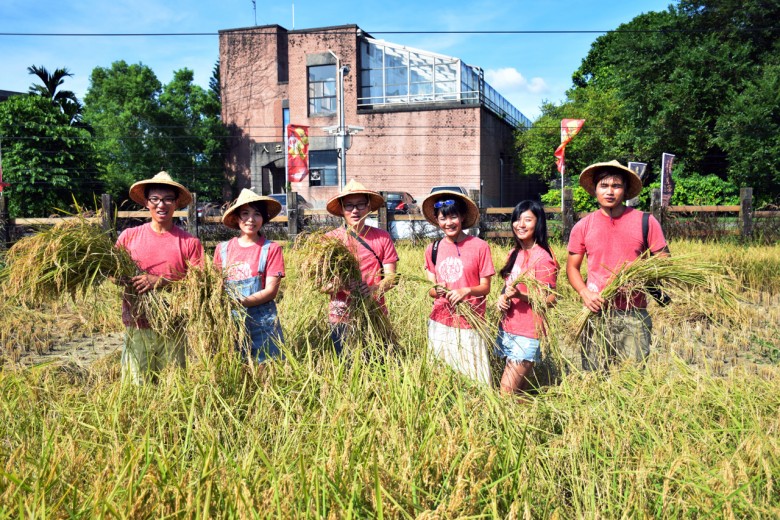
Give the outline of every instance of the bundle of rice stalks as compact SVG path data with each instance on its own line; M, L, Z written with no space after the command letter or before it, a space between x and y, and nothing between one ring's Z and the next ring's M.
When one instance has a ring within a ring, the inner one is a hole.
M300 237L295 248L305 250L307 255L300 267L300 278L308 283L318 291L360 286L362 279L359 262L354 252L338 238L319 233L314 233L304 237ZM390 321L375 298L369 294L364 294L359 290L351 290L347 301L344 344L345 349L357 350L374 349L380 352L391 350L396 344L395 335Z
M351 283L355 284L361 281L361 275L359 262L355 255L340 239L317 232L305 236L300 234L294 247L306 251L307 255L300 267L301 276L313 282L316 286L324 288L331 287L342 287Z
M616 298L620 295L630 302L636 296L643 293L648 299L652 298L651 290L662 285L666 289L682 289L709 292L726 305L736 308L738 300L733 290L729 288L722 267L716 264L700 261L690 256L661 257L644 255L635 261L617 270L609 284L602 290L601 295L605 302L601 309L607 312L612 308ZM573 331L578 338L594 314L588 309L583 307L575 321Z
M541 336L548 326L548 311L550 307L547 301L550 295L555 294L557 298L561 296L553 290L546 284L540 281L536 277L523 273L514 280L514 286L525 294L533 312L540 318L541 322L537 324L537 329Z
M462 318L479 336L484 341L486 345L490 346L495 343L498 333L498 328L499 318L493 310L493 306L486 304L486 312L482 316L470 302L462 301L454 306L453 313L459 322ZM487 298L481 298L486 300Z
M0 270L0 280L7 295L23 302L37 303L53 301L63 294L83 295L109 278L127 278L137 274L137 267L127 251L115 247L111 236L82 216L75 216L34 235L20 240L6 253L5 267Z
M244 323L245 309L226 287L224 272L214 266L213 261L205 257L203 266L190 266L185 277L162 288L148 293L148 297L143 299L143 311L151 327L160 335L179 340L186 339L187 345L203 356L208 357L217 352L231 352L248 338Z

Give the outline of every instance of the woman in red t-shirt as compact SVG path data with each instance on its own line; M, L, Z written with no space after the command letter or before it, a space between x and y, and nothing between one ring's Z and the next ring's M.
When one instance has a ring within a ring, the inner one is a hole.
M250 190L244 188L235 203L225 212L222 219L223 225L240 231L239 237L220 243L215 250L214 265L226 271L228 288L246 309L245 325L249 334L248 347L240 345L243 354L247 353L251 359L259 363L275 357L282 357L279 347L283 342L282 330L278 319L275 301L285 269L281 247L260 234L262 226L281 211L281 204L273 198L258 195Z
M540 335L545 333L542 319L532 310L528 295L529 287L515 281L521 276L531 277L550 288L555 289L558 270L558 265L548 243L546 218L543 206L538 201L526 200L521 202L514 208L511 219L515 247L509 253L507 262L500 272L501 277L505 280L505 286L498 300L498 307L503 313L497 343L498 354L506 358L506 364L501 380L501 391L508 393L521 393L528 387L527 377L536 362L540 360ZM555 295L551 293L546 300L548 306L554 302Z
M485 298L489 294L491 278L495 273L489 246L485 241L464 233L463 229L474 226L479 219L479 211L475 203L460 193L448 191L437 191L422 202L422 211L427 220L441 229L445 237L428 246L425 255L425 265L428 279L436 285L428 291L434 300L428 327L428 341L431 352L453 368L484 384L490 384L490 370L485 342L476 331L472 329L458 308L462 306L471 306L478 315L485 316Z

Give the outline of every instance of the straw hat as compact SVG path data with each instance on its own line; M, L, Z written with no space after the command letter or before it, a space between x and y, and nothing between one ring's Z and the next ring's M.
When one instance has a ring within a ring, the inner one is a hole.
M376 191L369 190L362 184L353 179L345 186L341 193L331 198L328 202L326 206L327 211L334 216L343 217L343 211L341 205L341 199L348 196L360 194L367 195L369 199L369 211L373 212L385 204L384 198Z
M594 175L601 170L609 170L618 173L623 173L628 185L625 190L625 200L633 198L639 195L642 189L642 182L638 175L633 171L619 163L616 159L612 161L592 164L585 168L580 175L579 180L579 184L592 196L596 196L595 190Z
M422 213L429 222L438 227L438 221L436 217L434 205L436 202L457 199L461 200L466 205L466 214L462 216L462 228L469 228L475 226L479 220L479 210L475 202L468 197L459 192L447 190L440 190L429 195L422 201Z
M142 206L146 206L146 198L144 192L145 186L151 184L169 186L178 189L178 196L176 202L176 209L180 209L189 205L192 200L192 196L189 190L181 184L174 181L167 172L161 171L150 179L139 181L133 184L129 191L129 195L132 200Z
M237 210L243 205L254 202L259 201L264 203L268 216L268 220L272 219L280 213L282 209L281 203L270 197L259 195L249 189L243 188L238 197L234 202L225 212L222 217L222 223L226 226L233 229L239 229L238 220L238 215Z

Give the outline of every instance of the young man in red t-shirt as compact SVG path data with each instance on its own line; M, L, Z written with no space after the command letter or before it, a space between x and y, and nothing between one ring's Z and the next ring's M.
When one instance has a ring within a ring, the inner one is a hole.
M347 325L349 320L348 311L349 296L351 291L360 291L365 294L371 294L378 302L383 312L387 313L384 296L385 292L393 287L398 257L394 244L388 232L364 224L367 215L385 204L385 200L379 193L366 189L361 183L351 180L340 193L328 201L326 208L330 214L344 219L344 226L331 231L326 235L338 238L353 252L359 261L362 279L356 286L349 288L345 287L329 288L331 299L329 306L329 321L331 328L331 334L337 353L341 353Z
M599 209L586 216L573 227L568 246L567 275L570 283L588 309L595 313L600 312L606 303L600 294L618 270L637 259L648 247L653 255L668 255L667 244L659 223L653 216L649 219L646 245L643 234L642 212L626 206L625 200L638 196L642 188L642 181L633 171L614 160L609 162L593 164L584 169L579 178L580 185L598 201ZM648 300L640 294L630 300L618 297L607 310L606 330L603 338L595 335L591 329L586 329L582 339L582 364L585 371L605 369L616 360L633 359L641 363L649 356L652 323L646 309ZM581 277L580 266L587 255L587 282Z
M192 195L184 186L172 180L167 172L160 172L151 179L136 182L130 189L130 199L149 210L150 222L142 225L124 230L118 238L116 245L127 250L137 265L140 273L129 280L122 304L122 319L127 331L121 357L122 377L140 385L171 363L182 368L185 363L185 350L182 342L171 338L162 338L151 329L145 315L139 313L132 303L132 293L140 294L157 289L173 281L184 277L189 266L202 264L203 248L199 240L173 224L174 211L187 206L192 200Z

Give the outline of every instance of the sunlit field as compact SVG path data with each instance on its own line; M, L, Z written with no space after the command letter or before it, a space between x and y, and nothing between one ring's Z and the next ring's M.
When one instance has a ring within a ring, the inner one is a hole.
M493 387L479 385L426 358L426 322L431 303L423 277L423 248L399 245L399 283L387 296L397 344L389 356L369 355L359 349L341 360L333 355L326 325L326 299L299 275L306 251L285 246L286 274L280 300L280 314L286 338L285 361L275 361L261 371L248 370L232 351L213 345L192 345L187 370L163 372L157 383L138 388L121 384L118 352L84 361L64 355L71 344L98 346L121 330L118 289L108 282L93 292L38 307L17 305L5 297L0 304L0 514L4 517L244 517L413 518L495 517L664 517L697 516L771 518L780 513L780 246L749 246L681 241L670 244L673 254L714 261L727 269L727 281L740 299L730 304L705 291L674 291L671 306L649 308L655 324L652 354L646 367L621 366L606 374L583 374L571 324L581 308L562 271L558 281L559 304L549 312L550 338L543 344L544 360L537 366L534 390L523 399L498 393L501 361L493 360ZM508 247L493 244L494 262L500 268ZM493 309L500 285L494 280L489 308ZM554 247L558 260L565 263L565 248Z

